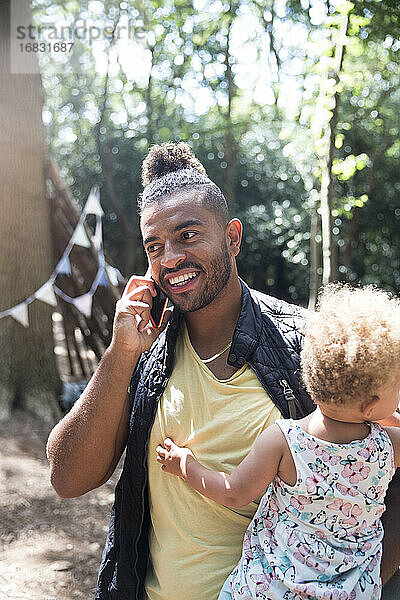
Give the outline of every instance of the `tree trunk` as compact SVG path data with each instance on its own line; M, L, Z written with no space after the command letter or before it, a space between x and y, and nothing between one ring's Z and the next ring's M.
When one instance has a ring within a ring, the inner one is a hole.
M319 286L319 279L318 270L320 261L319 260L319 245L317 240L317 236L319 231L319 216L315 206L314 206L311 218L310 241L310 269L309 292L308 310L314 310L316 305L317 297Z
M151 54L151 61L149 73L148 83L145 96L146 100L146 113L147 119L146 134L147 144L149 149L153 145L154 141L153 114L152 95L153 80L153 76L152 72L154 64L154 47L149 44L148 49Z
M234 86L232 69L231 64L230 41L232 22L234 13L231 1L229 12L231 20L227 27L228 31L225 52L225 58L226 76L228 91L228 104L226 116L226 121L227 125L225 137L225 156L227 165L226 172L226 199L230 211L234 211L235 207L235 181L237 165L237 157L238 151L236 141L233 134L232 111L232 106L234 95Z
M49 210L44 176L45 144L45 134L41 116L43 102L41 80L39 74L11 74L9 45L10 31L10 0L3 0L0 5L0 177L0 311L13 307L30 296L47 281L53 269ZM25 327L9 316L0 319L0 418L5 419L17 408L32 412L51 423L60 415L57 398L61 388L53 350L52 307L38 299L29 305L29 327Z
M348 12L344 12L341 17L338 39L335 48L333 72L329 76L335 80L335 92L332 98L330 107L331 117L325 128L324 141L325 150L324 154L321 158L321 189L320 193L321 211L322 237L322 254L323 272L322 281L324 285L335 280L337 275L336 258L336 253L333 248L334 241L332 235L331 216L334 187L334 183L332 177L332 168L336 127L337 126L340 95L337 88L342 67L346 44L346 38L349 20L349 16Z

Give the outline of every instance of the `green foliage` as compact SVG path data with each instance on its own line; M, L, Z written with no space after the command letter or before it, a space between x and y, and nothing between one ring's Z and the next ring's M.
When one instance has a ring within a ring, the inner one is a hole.
M240 275L255 287L306 304L308 296L311 215L318 206L321 156L326 152L325 127L332 117L332 97L338 100L332 166L334 185L332 224L338 264L337 278L375 283L397 291L400 283L399 185L398 181L400 88L399 41L400 29L397 3L389 0L368 0L352 3L329 2L329 7L319 0L230 0L166 0L99 0L94 1L35 0L35 18L38 25L55 14L72 25L83 19L110 29L100 40L76 39L71 54L40 58L46 98L45 115L50 151L79 202L83 203L93 182L100 182L105 216L105 240L108 253L125 274L145 269L135 201L141 191L140 172L142 160L150 144L183 139L189 141L211 177L228 195L233 183L234 211L244 222L245 239L239 262ZM337 81L333 69L341 14L351 8L343 63ZM116 28L128 23L132 35L127 40ZM325 97L320 96L321 84L325 85Z
M352 153L342 160L340 159L333 159L332 173L337 176L339 181L346 181L355 175L356 171L364 169L367 166L368 156L364 153L358 156L354 156Z

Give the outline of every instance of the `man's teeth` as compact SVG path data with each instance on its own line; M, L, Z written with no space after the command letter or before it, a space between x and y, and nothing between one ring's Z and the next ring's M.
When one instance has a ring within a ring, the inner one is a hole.
M172 278L169 281L170 284L176 286L183 286L186 282L195 277L196 277L197 273L195 272L191 272L193 273L189 273Z

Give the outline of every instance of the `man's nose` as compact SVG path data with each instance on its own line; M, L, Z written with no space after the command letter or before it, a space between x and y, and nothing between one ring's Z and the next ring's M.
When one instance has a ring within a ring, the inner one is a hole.
M164 250L163 255L161 261L161 266L171 269L175 268L178 264L185 260L186 256L185 252L178 246L168 241L164 244Z

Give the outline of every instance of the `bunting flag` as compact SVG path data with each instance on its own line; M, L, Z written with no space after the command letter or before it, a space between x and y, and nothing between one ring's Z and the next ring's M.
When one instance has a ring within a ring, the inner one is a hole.
M110 265L106 262L104 263L107 271L108 276L110 277L110 273L111 273L113 278L116 282L115 284L114 283L112 284L117 286L119 282L120 283L126 283L126 280L119 270L119 269Z
M82 214L84 215L89 214L94 214L100 217L104 216L104 212L102 209L100 202L100 192L99 187L96 185L92 187L90 192Z
M99 269L100 276L98 282L98 286L105 287L109 287L109 284L106 271L105 269L101 269L100 271Z
M99 285L100 280L102 279L102 275L104 270L104 268L100 266L97 272L90 289L89 292L90 293L93 295L98 287Z
M30 327L29 326L28 309L28 304L24 303L21 303L11 309L9 314L18 322L24 326L26 328Z
M97 217L96 224L95 232L93 236L92 235L91 240L95 248L99 253L103 245L102 244L103 237L102 234L102 223L101 218Z
M26 328L29 327L28 305L36 299L40 300L54 307L57 306L56 294L69 303L74 305L85 317L90 318L92 313L93 296L99 286L106 287L110 285L116 286L125 280L118 269L108 264L105 260L103 248L102 218L104 214L100 202L100 190L96 184L91 190L77 225L65 250L48 281L24 301L13 307L0 312L0 318L11 316ZM98 271L88 292L80 296L72 298L57 287L55 281L58 275L71 275L72 273L69 255L74 244L89 248L92 244L98 255ZM89 214L96 214L96 225L94 234L89 241L84 225L85 217Z
M92 307L93 294L90 292L87 293L73 299L72 298L72 302L85 317L89 318L91 317Z
M89 248L91 246L90 241L87 236L83 223L84 222L79 222L71 238L70 242L72 245L74 244Z
M106 263L105 267L109 280L112 285L116 287L116 285L117 287L119 282L124 282L125 280L122 275L118 269Z
M100 268L104 269L106 264L106 263L103 251L101 248L98 255L98 260L99 268Z
M53 288L53 282L50 280L40 288L34 295L34 297L52 306L57 306L57 300Z
M55 270L57 274L60 274L71 275L71 266L70 262L69 257L68 255L64 255L60 260Z

